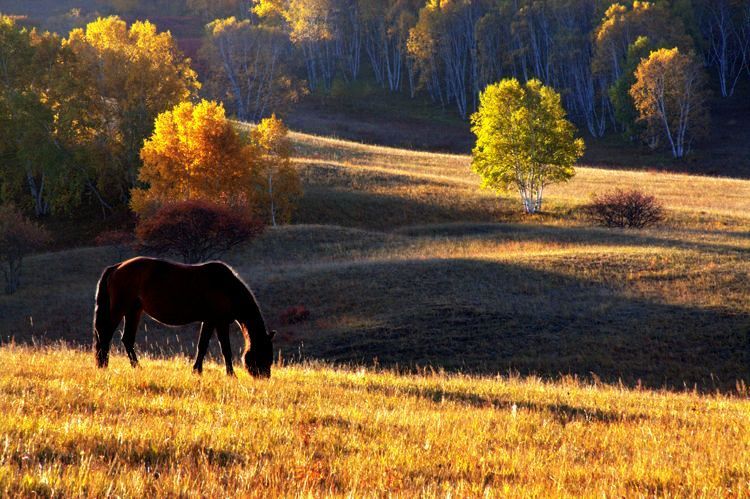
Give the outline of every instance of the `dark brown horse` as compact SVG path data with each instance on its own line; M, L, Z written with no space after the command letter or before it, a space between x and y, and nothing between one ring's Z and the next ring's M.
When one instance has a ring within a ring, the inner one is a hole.
M186 265L154 258L137 257L104 269L97 287L94 315L94 348L97 366L107 367L111 339L121 320L125 318L122 341L133 367L139 365L134 347L136 332L143 312L162 323L173 326L202 322L197 351L193 369L200 374L211 335L216 329L228 375L233 375L229 328L234 321L238 323L245 339L245 349L242 356L244 364L252 376L269 378L273 359L272 342L274 332L269 333L254 295L247 286L229 266L221 262L211 262L195 265Z

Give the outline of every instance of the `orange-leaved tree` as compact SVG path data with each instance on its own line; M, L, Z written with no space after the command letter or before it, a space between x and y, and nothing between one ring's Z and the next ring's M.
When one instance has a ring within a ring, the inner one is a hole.
M302 191L299 175L292 165L291 160L293 149L292 143L288 136L288 129L280 119L274 115L261 121L257 127L251 132L251 140L257 156L260 208L269 215L271 224L276 226L278 222L288 222Z
M149 215L157 207L167 202L201 199L236 206L242 205L257 206L257 178L256 156L251 145L241 137L231 121L227 119L223 106L216 102L204 100L197 104L184 102L161 114L157 117L153 134L145 143L141 151L142 166L138 179L142 186L132 190L131 208L139 215Z
M667 139L674 157L681 158L688 152L693 139L707 132L708 114L706 103L707 96L704 71L692 56L680 53L679 48L654 50L648 58L641 61L635 72L636 81L630 89L630 94L639 113L639 119L646 124L648 136L662 136Z

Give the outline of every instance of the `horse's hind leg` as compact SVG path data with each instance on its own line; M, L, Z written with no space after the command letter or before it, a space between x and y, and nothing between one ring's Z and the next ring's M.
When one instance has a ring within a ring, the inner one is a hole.
M138 328L142 313L142 309L139 303L131 309L125 316L125 323L122 337L122 341L132 366L137 367L138 365L138 361L134 347L137 329Z
M202 373L202 368L203 362L209 343L209 341L213 333L214 325L204 321L201 326L195 361L192 369L198 374Z
M232 363L232 358L231 345L229 337L229 324L221 324L217 326L217 335L220 343L221 349L225 362L226 370L228 375L233 376L234 374Z

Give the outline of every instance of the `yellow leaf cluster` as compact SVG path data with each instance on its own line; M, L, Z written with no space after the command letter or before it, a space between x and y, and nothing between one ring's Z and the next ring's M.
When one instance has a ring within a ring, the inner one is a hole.
M142 186L132 190L131 208L140 216L149 216L159 206L167 202L200 199L251 210L275 225L289 220L302 191L299 177L291 162L293 150L286 125L274 115L262 121L247 137L242 136L231 121L227 119L223 105L212 101L203 100L197 104L184 102L157 117L153 135L145 142L140 154L143 163L138 179Z
M169 31L158 33L155 25L147 21L137 21L128 28L127 24L116 15L105 18L101 18L87 25L85 29L74 29L64 43L73 49L90 71L92 82L103 97L115 100L121 109L127 109L137 105L150 109L160 108L166 103L173 105L193 96L200 87L195 71L190 67L190 60L182 57Z
M292 166L291 159L293 148L291 141L288 137L288 129L280 119L274 115L264 120L251 132L251 141L257 150L258 168L258 178L260 183L259 196L260 205L264 212L268 213L272 225L289 221L297 201L302 194L301 184L298 173Z
M138 180L149 187L133 189L131 204L134 211L142 215L147 214L156 206L168 201L199 199L233 205L253 204L255 200L254 178L256 174L254 149L239 134L226 116L223 106L215 102L204 100L197 104L185 102L157 117L153 135L145 142L141 152L142 166Z
M282 20L287 24L290 34L290 39L295 43L311 42L332 39L334 29L331 22L331 13L335 10L332 0L256 0L252 11L260 17L272 20Z

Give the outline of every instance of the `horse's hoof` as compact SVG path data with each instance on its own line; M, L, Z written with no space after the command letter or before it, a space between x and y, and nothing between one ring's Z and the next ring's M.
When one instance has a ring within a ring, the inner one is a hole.
M202 368L200 367L195 367L194 365L192 372L196 375L201 375L202 373Z
M235 375L234 371L227 371L227 376L230 377L236 378L236 373Z

